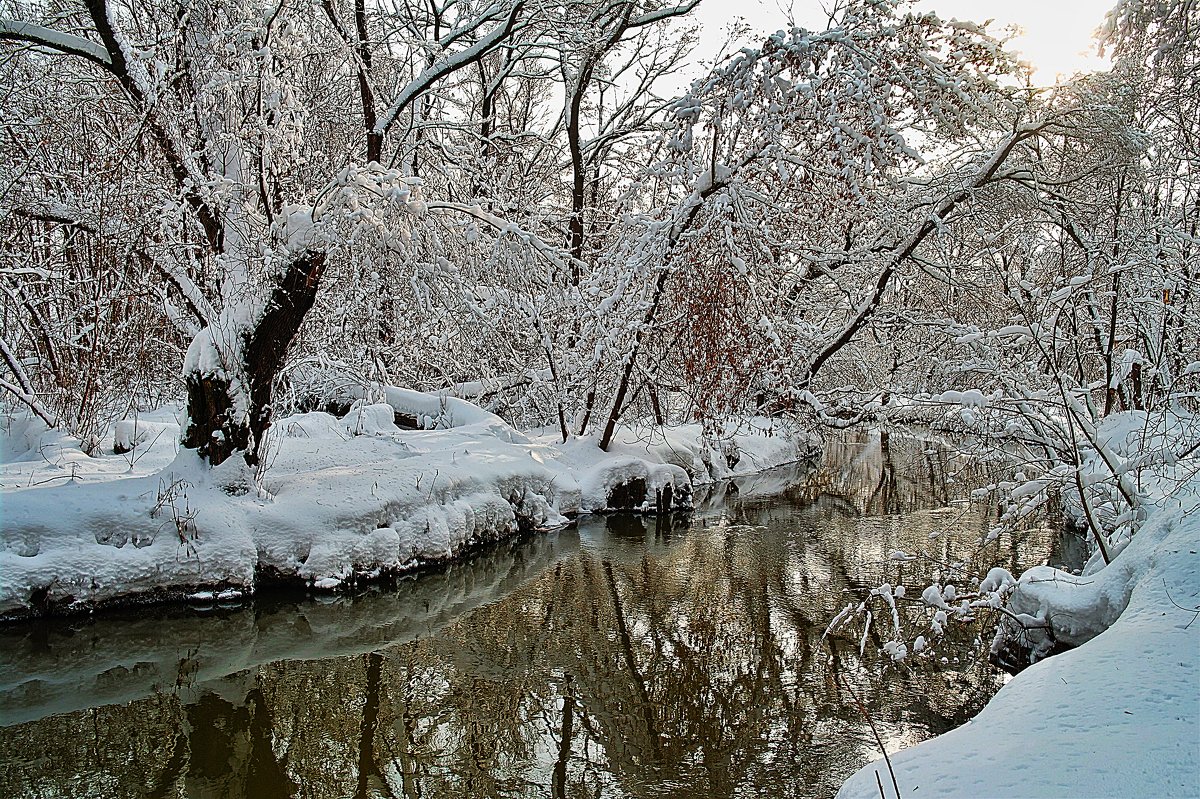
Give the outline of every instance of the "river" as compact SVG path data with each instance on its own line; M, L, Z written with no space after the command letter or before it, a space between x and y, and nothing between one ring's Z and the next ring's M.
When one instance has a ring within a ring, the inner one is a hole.
M1004 682L974 642L980 631L967 626L938 657L885 667L870 636L860 658L857 633L823 641L826 625L846 603L885 579L915 592L957 563L998 562L1013 569L1074 556L1046 526L980 546L997 513L991 505L965 502L972 488L996 479L1003 466L961 456L945 444L861 431L828 441L820 462L700 491L695 514L669 519L623 515L582 518L575 527L497 546L443 570L349 596L264 595L248 606L145 608L85 618L29 622L0 627L0 795L8 797L509 797L623 797L825 796L880 751L860 705L891 752L966 722ZM909 564L889 559L895 550L924 555Z

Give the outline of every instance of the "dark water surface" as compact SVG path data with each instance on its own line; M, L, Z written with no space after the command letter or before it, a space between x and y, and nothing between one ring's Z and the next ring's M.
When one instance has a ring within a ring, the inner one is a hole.
M351 599L262 599L251 608L170 609L0 628L0 797L621 797L828 796L857 768L879 754L849 687L865 706L890 751L964 723L1002 683L999 673L977 657L937 659L916 668L877 668L878 640L869 640L861 660L856 637L823 644L822 632L847 601L886 578L918 592L946 563L971 560L994 517L993 509L964 502L971 489L995 478L990 467L928 442L861 432L829 443L816 468L779 471L708 493L695 515L668 523L640 517L586 518L575 528L504 545L460 565ZM1051 555L1052 535L1043 529L988 545L991 556L1014 567L1043 562ZM897 549L930 556L898 567L887 559Z

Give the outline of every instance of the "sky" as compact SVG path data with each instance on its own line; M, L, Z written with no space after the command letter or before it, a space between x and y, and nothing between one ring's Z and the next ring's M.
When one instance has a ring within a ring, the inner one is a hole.
M1068 77L1076 71L1107 68L1107 62L1095 56L1092 33L1104 23L1105 15L1117 0L921 0L918 8L934 10L942 17L980 21L994 18L996 31L1007 25L1018 25L1025 31L1012 45L1034 68L1034 83L1052 85L1058 76ZM727 40L725 26L736 17L743 17L752 28L762 32L773 31L785 26L789 8L794 11L796 23L807 28L824 29L826 17L820 0L702 0L695 13L703 26L698 57L710 60ZM1090 59L1082 54L1088 51L1092 53Z

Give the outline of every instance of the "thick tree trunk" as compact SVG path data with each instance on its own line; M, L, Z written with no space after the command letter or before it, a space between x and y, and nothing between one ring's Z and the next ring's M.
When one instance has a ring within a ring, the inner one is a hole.
M241 452L249 465L257 466L261 460L266 434L273 418L272 397L273 384L304 318L313 305L326 261L324 253L309 251L295 257L273 290L266 308L252 328L242 334L234 346L232 361L221 371L197 369L185 375L188 409L188 423L182 439L183 446L194 449L213 466L219 464L236 452Z
M187 399L188 423L182 439L182 445L187 448L196 449L201 457L212 465L218 465L227 459L234 451L250 451L250 435L249 426L236 410L232 396L234 389L227 374L211 372L191 372L185 376Z

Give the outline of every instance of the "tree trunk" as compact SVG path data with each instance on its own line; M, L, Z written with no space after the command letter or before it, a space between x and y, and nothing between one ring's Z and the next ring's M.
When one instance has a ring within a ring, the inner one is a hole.
M183 446L197 450L202 458L215 467L236 452L242 452L248 465L257 466L260 462L267 431L273 418L272 397L273 383L286 358L287 352L315 298L326 261L324 253L305 251L292 261L273 290L265 309L251 328L240 335L232 346L233 354L225 369L218 372L195 369L186 375L188 422L182 441ZM213 335L207 330L200 335Z

